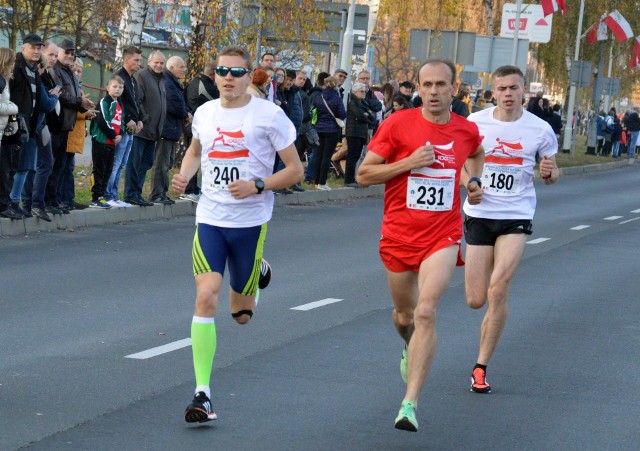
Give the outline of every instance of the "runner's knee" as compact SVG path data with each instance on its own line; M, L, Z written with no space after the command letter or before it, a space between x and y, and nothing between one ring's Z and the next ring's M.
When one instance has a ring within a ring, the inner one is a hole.
M470 308L477 309L481 308L485 305L486 301L486 296L485 292L468 292L466 295L466 300L467 304Z
M195 303L195 307L196 311L199 316L215 316L216 312L216 308L218 295L214 292L209 290L197 290Z
M436 307L424 302L420 302L416 307L414 313L414 320L416 324L420 323L424 324L435 323L436 317Z
M394 311L397 321L398 322L400 326L407 327L413 324L414 318L413 311L401 311L396 308Z
M487 297L490 301L490 303L494 304L502 303L506 302L506 299L508 295L508 286L503 283L495 283L497 284L492 284L489 288L488 292Z

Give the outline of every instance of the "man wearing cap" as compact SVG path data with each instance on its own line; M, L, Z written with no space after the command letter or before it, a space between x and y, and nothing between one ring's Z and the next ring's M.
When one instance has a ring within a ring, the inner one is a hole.
M94 102L82 95L80 84L73 70L73 64L75 60L76 47L74 42L65 38L59 45L58 60L53 67L47 70L58 86L62 86L59 99L61 108L60 115L60 134L52 136L52 147L54 160L53 169L48 181L45 198L47 206L60 208L65 213L69 212L69 203L73 198L73 192L68 192L74 188L65 185L63 175L73 171L75 153L67 153L67 145L69 133L74 128L78 112L86 112L95 106Z
M36 169L36 159L37 151L36 134L37 120L40 109L40 98L41 82L37 67L40 59L44 42L38 34L30 33L24 38L21 52L17 52L13 75L9 81L10 93L10 100L18 106L19 113L24 116L29 131L27 140L21 142L19 134L3 138L2 146L10 145L17 156L17 164L10 196L11 206L16 215L12 216L16 219L24 217L24 213L19 206L22 190L28 171Z
M409 103L412 103L414 91L414 85L411 81L407 80L399 84L399 93L405 97Z
M344 90L343 86L347 79L348 75L348 73L343 69L337 68L339 69L336 69L333 75L338 81L338 88L341 98L344 98Z

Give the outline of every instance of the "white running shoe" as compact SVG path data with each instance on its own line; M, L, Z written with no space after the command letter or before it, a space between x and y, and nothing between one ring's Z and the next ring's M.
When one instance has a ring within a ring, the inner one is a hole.
M133 206L129 203L125 202L121 200L117 200L115 201L116 203L117 201L118 207L125 208L130 208Z
M119 208L120 206L117 200L109 200L105 202L111 207L114 208Z
M316 185L316 188L319 190L327 191L331 191L331 187L330 187L326 184L322 185Z
M199 194L182 194L180 197L180 199L190 201L194 203L198 203L200 196Z

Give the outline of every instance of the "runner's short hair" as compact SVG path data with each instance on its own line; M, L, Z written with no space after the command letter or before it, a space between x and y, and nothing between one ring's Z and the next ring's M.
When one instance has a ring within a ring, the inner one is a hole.
M517 66L509 65L499 66L494 72L493 75L494 78L503 77L516 74L520 76L522 82L524 83L524 75L521 70Z
M446 58L433 57L426 60L421 66L418 72L418 79L421 69L426 65L432 65L443 64L447 66L450 70L452 74L451 85L455 84L457 76L457 70L455 64L450 60Z
M231 45L224 47L218 56L218 58L222 56L239 56L243 58L245 62L246 66L250 71L253 69L252 62L252 58L249 52L243 47L235 45Z

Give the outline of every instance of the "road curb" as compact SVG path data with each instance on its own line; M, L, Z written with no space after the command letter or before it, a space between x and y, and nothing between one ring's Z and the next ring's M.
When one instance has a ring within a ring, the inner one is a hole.
M35 217L18 220L13 220L6 218L0 218L0 236L16 236L60 230L72 231L80 227L100 226L100 225L135 222L146 220L168 219L174 217L189 215L195 215L196 203L184 200L176 200L175 204L171 205L155 204L149 207L113 208L107 210L95 209L73 210L67 215L51 215L52 221L47 222ZM275 206L295 205L378 196L384 193L384 185L377 185L366 188L341 188L328 191L310 190L289 195L276 195Z
M600 172L604 171L613 170L622 167L626 167L630 164L628 158L621 157L620 161L616 161L608 163L602 163L582 166L568 167L559 168L560 174L563 175L572 175L588 173ZM540 177L537 169L535 172L535 178L539 179ZM635 164L635 160L633 160Z
M13 220L5 218L0 218L0 236L15 236L60 230L72 231L76 228L110 224L125 223L147 220L167 219L187 215L195 215L196 204L185 200L177 200L175 204L169 205L155 204L150 207L113 208L108 210L88 209L71 211L70 215L52 215L52 222L46 222L35 217L22 220ZM276 195L275 206L300 205L320 202L337 201L380 196L384 195L384 185L375 185L367 188L339 188L328 191L313 190L287 195ZM570 175L599 172L615 169L629 165L629 161L625 158L615 162L573 167L560 168L560 175ZM535 178L539 178L538 171L535 171Z

